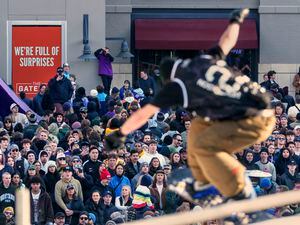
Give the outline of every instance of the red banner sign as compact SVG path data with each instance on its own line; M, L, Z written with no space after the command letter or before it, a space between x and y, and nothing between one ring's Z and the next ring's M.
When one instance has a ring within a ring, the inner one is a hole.
M28 97L33 97L38 92L40 84L46 83L55 75L57 67L62 65L62 32L62 26L26 26L14 25L12 28L12 82L14 90L18 95L22 90L26 93Z

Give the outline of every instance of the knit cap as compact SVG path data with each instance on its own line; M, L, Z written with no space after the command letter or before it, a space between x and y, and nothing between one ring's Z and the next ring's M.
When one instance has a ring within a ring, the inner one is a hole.
M103 169L100 175L100 180L108 179L111 178L111 175L107 169Z

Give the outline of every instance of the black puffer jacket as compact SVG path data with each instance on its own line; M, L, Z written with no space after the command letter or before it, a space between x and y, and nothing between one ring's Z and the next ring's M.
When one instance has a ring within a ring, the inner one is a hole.
M93 201L91 199L87 201L85 205L85 209L87 212L95 214L96 218L96 225L102 225L106 224L104 222L104 212L102 208L101 207L100 201L98 204Z

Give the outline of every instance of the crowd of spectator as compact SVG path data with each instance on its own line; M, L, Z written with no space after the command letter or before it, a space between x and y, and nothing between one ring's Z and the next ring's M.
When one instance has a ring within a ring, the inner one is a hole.
M1 224L14 224L15 200L15 190L26 187L30 189L31 223L38 225L50 224L91 225L117 224L150 217L196 209L200 208L186 201L167 189L167 179L172 170L188 167L187 156L187 139L192 117L183 108L165 109L157 114L142 127L128 136L125 145L110 152L105 151L104 137L119 128L129 116L142 106L148 103L156 92L155 81L142 70L140 80L132 87L127 79L121 88L113 87L108 95L100 84L87 95L84 87L80 87L76 82L76 76L70 73L70 66L66 64L58 68L55 76L46 84L41 85L38 94L31 100L22 94L22 100L32 107L32 111L21 113L16 102L9 106L11 113L2 119L0 123L0 175L2 179L0 186L0 202ZM300 175L298 170L300 163L300 98L296 97L296 104L292 102L294 98L288 95L279 96L280 87L274 85L274 70L268 74L269 85L263 84L274 96L272 102L277 120L273 133L265 142L257 143L234 156L249 170L259 170L270 173L270 178L252 180L258 195L263 195L300 188ZM274 215L279 217L296 214L300 211L297 204L269 210Z

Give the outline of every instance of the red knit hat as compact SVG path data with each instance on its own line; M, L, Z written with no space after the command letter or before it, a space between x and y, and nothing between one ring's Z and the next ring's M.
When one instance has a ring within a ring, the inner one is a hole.
M107 169L103 169L100 175L100 180L107 179L111 178L111 175Z

